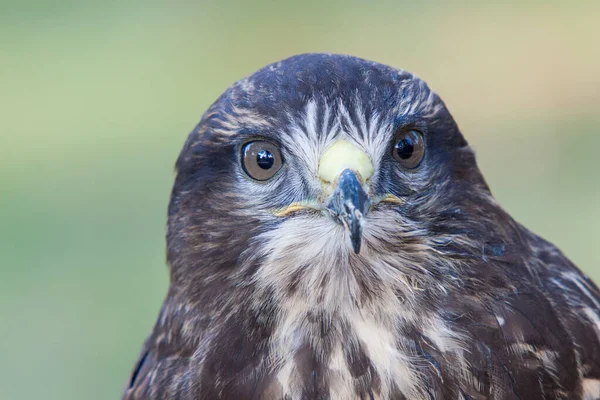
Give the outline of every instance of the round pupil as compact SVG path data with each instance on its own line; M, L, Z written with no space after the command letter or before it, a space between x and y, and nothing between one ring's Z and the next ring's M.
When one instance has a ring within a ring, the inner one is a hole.
M273 154L270 151L262 149L264 150L260 150L257 154L257 163L260 168L267 170L271 168L274 165L275 161Z
M406 137L399 141L396 146L396 150L398 155L402 160L407 159L411 157L414 151L414 147L412 139L408 137Z

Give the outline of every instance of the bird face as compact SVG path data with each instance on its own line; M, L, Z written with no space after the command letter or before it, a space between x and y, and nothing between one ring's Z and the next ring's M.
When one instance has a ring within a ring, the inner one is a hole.
M215 280L238 279L248 284L266 285L281 291L303 281L305 289L336 276L351 276L357 285L376 289L391 270L430 277L440 265L426 267L437 245L456 241L457 225L463 228L465 203L490 194L475 165L474 157L442 101L420 79L409 73L356 58L321 54L295 57L267 67L236 83L213 104L189 138L177 163L178 173L169 210L168 257L172 267L172 278L197 288Z
M288 218L301 213L321 213L329 217L335 222L345 227L355 254L360 252L363 230L367 214L382 203L401 205L403 200L388 191L377 195L371 190L371 186L374 170L372 158L359 143L337 138L318 156L318 166L312 170L317 174L312 178L319 181L318 197L294 202L274 212L277 217ZM252 141L243 147L242 163L247 174L254 179L264 181L274 176L283 165L281 150L269 141ZM414 169L418 166L424 155L424 141L421 133L411 129L397 138L391 151L395 159L406 168Z

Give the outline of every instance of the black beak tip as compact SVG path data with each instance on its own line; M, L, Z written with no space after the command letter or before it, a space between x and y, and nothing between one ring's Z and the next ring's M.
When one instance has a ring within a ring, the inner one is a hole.
M362 227L362 219L363 217L361 212L357 210L353 210L350 214L349 228L350 234L351 244L355 254L359 254L360 252L362 241L363 232Z
M352 246L355 254L360 254L361 244L362 241L360 236L358 237L352 237L351 242L352 242Z

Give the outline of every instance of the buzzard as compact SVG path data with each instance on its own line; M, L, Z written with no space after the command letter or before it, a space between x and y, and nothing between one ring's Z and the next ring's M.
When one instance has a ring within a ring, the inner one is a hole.
M154 329L145 343L123 399L195 399L600 399L600 293L597 287L554 246L513 220L494 198L475 162L475 156L443 102L421 79L408 72L350 56L307 53L272 64L231 86L208 110L188 138L176 165L177 173L168 210L167 257L170 268L170 286Z

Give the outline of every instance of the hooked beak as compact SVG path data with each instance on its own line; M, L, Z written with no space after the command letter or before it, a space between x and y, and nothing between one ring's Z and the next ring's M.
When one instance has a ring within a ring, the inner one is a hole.
M295 202L279 210L275 210L274 215L278 217L285 217L298 212L305 212L311 210L319 212L325 211L337 222L344 225L349 230L352 247L356 254L360 253L365 218L370 209L383 202L398 205L404 204L401 199L390 193L372 199L363 188L363 183L368 183L374 172L372 161L362 148L351 142L342 139L337 141L325 150L319 161L318 175L322 185L322 197L314 200Z
M362 185L357 175L353 170L345 169L341 174L337 186L327 207L330 213L335 217L349 230L353 249L356 254L360 253L363 229L363 221L371 206L371 200L368 194L364 190Z

